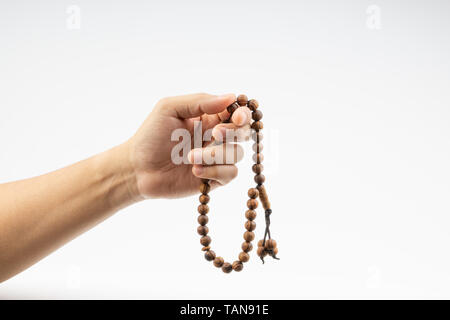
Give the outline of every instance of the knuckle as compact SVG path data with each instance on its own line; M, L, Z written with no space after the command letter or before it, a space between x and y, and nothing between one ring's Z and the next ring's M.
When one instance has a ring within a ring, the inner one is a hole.
M163 108L167 107L170 103L171 97L164 97L162 98L157 102L156 107L159 108Z

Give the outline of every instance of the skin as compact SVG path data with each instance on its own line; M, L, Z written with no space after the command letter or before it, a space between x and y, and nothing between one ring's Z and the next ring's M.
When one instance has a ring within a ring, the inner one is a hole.
M14 182L0 184L0 282L4 281L29 267L69 241L106 219L119 210L142 200L154 198L177 198L197 194L201 179L211 179L212 188L229 183L237 174L236 162L242 159L243 151L239 144L232 144L224 139L223 144L205 144L200 148L192 149L187 156L189 163L177 165L172 162L171 150L179 141L170 141L173 130L183 128L194 134L194 121L201 121L203 132L212 129L212 134L215 140L222 141L226 129L236 130L238 134L237 141L247 140L250 132L249 125L251 117L248 108L239 108L234 113L230 123L222 124L221 121L230 117L226 107L236 100L235 94L217 96L208 94L195 94L182 96L165 98L157 103L148 117L133 137L127 141L109 150L67 167L41 176ZM218 159L232 151L232 163L208 162L212 154Z

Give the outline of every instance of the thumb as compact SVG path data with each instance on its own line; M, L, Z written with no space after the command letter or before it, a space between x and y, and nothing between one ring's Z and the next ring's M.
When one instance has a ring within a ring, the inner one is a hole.
M216 114L221 112L236 100L235 94L216 95L204 94L194 94L190 95L186 95L166 98L160 101L162 110L164 110L172 116L185 119L197 117L206 114Z

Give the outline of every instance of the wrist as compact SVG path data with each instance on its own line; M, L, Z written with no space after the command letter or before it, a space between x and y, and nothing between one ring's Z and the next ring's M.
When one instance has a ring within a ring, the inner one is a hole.
M137 180L136 173L130 158L130 144L126 142L107 151L102 158L102 166L106 172L106 176L108 176L107 183L107 197L110 206L115 209L119 209L140 201L144 199L140 194L137 185Z

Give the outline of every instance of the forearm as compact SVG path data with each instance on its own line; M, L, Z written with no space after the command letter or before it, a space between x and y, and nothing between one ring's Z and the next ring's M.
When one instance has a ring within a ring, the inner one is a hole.
M77 236L105 219L120 209L135 202L140 199L136 187L134 172L129 160L128 145L124 144L105 152L70 166L45 175L21 181L0 185L0 282L23 270Z

